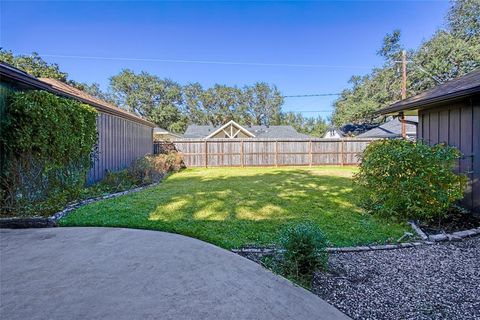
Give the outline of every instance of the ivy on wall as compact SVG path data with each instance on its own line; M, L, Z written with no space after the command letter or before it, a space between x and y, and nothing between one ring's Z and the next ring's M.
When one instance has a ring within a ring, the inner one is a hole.
M96 110L88 105L43 91L21 91L12 93L7 100L0 138L7 154L2 172L1 201L3 215L47 215L57 210L76 197L84 185L87 173L91 165L92 153L97 142L96 121Z

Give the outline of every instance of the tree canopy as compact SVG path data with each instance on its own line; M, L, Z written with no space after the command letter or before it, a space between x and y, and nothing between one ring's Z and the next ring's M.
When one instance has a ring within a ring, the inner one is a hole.
M110 78L110 84L107 91L102 91L98 83L88 84L74 81L68 78L68 74L60 70L59 65L46 62L36 52L29 55L15 55L10 51L0 49L0 61L8 63L37 77L54 78L74 86L94 96L117 105L122 108L139 115L170 131L179 133L184 132L188 124L210 125L217 126L231 120L247 125L291 125L299 131L314 136L321 136L325 133L327 126L325 121L321 118L309 118L298 114L282 112L283 96L276 86L261 82L240 87L217 84L209 88L204 88L200 83L191 83L183 86L170 79L164 79L144 71L137 73L129 69L125 69Z
M456 78L474 70L480 68L480 0L459 0L452 3L445 20L446 27L437 31L432 37L421 44L419 48L407 51L407 95L411 96L445 82ZM401 96L401 67L400 63L401 51L405 49L401 43L401 30L396 30L385 36L381 48L376 52L384 58L384 65L380 68L373 69L369 74L362 76L353 76L349 82L351 86L342 91L341 95L334 103L334 110L332 121L337 127L350 123L374 123L382 120L375 116L374 111L400 100Z

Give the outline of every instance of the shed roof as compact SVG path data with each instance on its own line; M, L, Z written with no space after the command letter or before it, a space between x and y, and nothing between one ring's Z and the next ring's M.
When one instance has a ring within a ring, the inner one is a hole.
M362 138L393 138L402 136L402 125L398 117L390 120L379 126L358 135L357 137ZM406 129L407 133L416 133L416 125L418 122L418 116L405 116L406 124Z
M307 139L312 137L298 132L291 126L269 126L259 125L247 126L247 125L242 127L244 128L253 134L256 138L289 139ZM186 131L183 136L185 138L205 138L210 135L222 126L196 125L189 125Z
M390 114L405 110L410 110L440 102L466 97L475 93L480 93L480 69L476 70L456 79L437 86L431 89L414 96L400 101L378 111L381 114Z
M0 62L0 72L1 80L17 83L22 87L43 90L88 104L96 108L98 111L111 114L153 127L156 125L135 114L131 113L105 101L92 96L81 90L55 79L39 78L34 77L23 71L5 63Z

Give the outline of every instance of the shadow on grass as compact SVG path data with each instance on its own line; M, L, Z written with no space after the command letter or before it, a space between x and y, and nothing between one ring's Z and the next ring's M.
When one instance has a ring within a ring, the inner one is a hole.
M381 221L363 213L355 204L360 191L354 187L350 178L312 169L271 169L259 170L227 169L188 170L170 177L157 187L116 199L100 202L80 209L65 220L65 225L92 225L141 228L174 232L198 238L228 248L251 244L266 245L275 243L278 232L288 224L306 221L313 221L321 227L333 245L349 245L382 242L402 234L405 226Z

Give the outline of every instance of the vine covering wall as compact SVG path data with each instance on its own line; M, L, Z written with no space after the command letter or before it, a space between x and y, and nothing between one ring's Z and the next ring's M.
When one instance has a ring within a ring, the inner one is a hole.
M86 176L92 161L92 152L97 142L96 119L97 111L90 106L71 99L63 98L44 91L22 91L10 93L6 99L4 114L1 125L0 142L6 155L2 164L2 171L0 193L1 215L47 215L58 210L77 197L84 187Z

